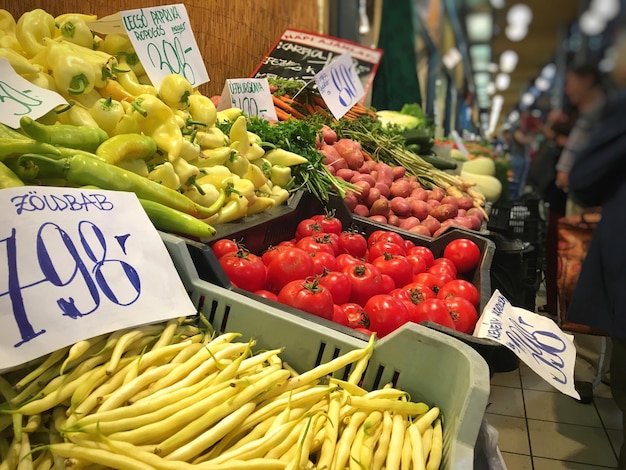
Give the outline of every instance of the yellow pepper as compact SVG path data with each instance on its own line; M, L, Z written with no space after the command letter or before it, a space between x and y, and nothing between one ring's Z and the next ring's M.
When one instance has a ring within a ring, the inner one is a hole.
M229 222L240 219L246 215L249 203L247 199L232 193L227 201L218 213L218 217L211 223L216 224L220 224Z
M70 124L76 126L86 126L88 127L99 128L98 124L87 109L78 103L73 103L61 111L57 111L59 122L63 124Z
M216 122L217 112L214 103L210 98L198 93L190 94L188 98L189 106L189 113L194 121L203 123L208 128L212 128Z
M197 159L189 162L200 168L208 167L218 165L224 165L229 158L233 150L228 147L222 147L215 149L205 149L201 151L200 155Z
M267 159L263 158L260 158L250 162L261 169L266 179L270 179L271 177L271 170L272 166L271 164Z
M88 93L83 93L74 95L70 95L61 93L68 101L72 101L80 103L83 106L88 109L91 109L101 99L101 95L94 89Z
M169 162L165 162L155 167L149 174L147 178L153 181L157 182L171 189L177 190L180 186L180 180L174 169L173 165Z
M87 21L93 21L97 19L97 16L93 15L70 14L59 15L55 20L60 34L63 38L68 41L86 48L93 49L94 40L92 32L86 22Z
M220 189L225 189L228 184L232 184L234 180L233 176L229 169L222 165L217 165L204 168L201 171L202 176L198 177L196 181L200 184L211 184Z
M275 200L270 197L260 196L262 197L257 197L254 203L248 205L247 211L246 215L252 215L263 212L275 206Z
M201 147L197 144L186 138L183 138L183 140L180 154L180 158L182 158L189 162L196 160L200 157L201 153Z
M256 195L255 188L252 182L244 178L234 178L233 189L240 195L246 198L250 203L254 203L256 199Z
M249 146L249 141L247 129L246 116L241 115L234 121L232 125L230 130L229 137L231 145L237 142L239 147L246 150ZM245 154L245 150L242 154Z
M118 59L119 65L119 69L115 75L118 81L127 92L134 96L137 96L145 94L156 96L157 95L157 91L155 87L151 85L145 85L140 83L134 71L129 66L126 58L122 56Z
M224 147L227 143L227 139L223 132L219 128L215 127L211 127L204 131L197 131L195 139L197 143L204 149L216 149Z
M66 43L49 40L47 42L47 62L53 76L58 89L64 93L75 94L88 93L93 90L97 80L102 80L102 69L104 63L99 65L83 54L76 54L73 50L66 46Z
M0 31L6 34L13 33L14 35L16 28L16 23L15 19L12 14L8 11L4 9L0 9Z
M288 200L289 196L289 192L285 189L278 186L279 185L273 185L270 197L275 200L275 205L280 205L284 203Z
M308 163L308 161L306 158L292 152L283 149L277 148L279 149L273 149L265 153L265 158L273 165L289 166L293 166L301 164Z
M153 138L146 135L138 134L121 134L109 138L99 145L94 154L102 158L107 162L113 164L118 164L123 161L141 160L145 162L153 157L157 150L157 145Z
M55 21L54 17L42 9L34 9L23 14L16 23L15 34L18 41L27 54L32 57L46 48L44 38L53 38L56 30Z
M220 123L235 121L238 117L242 115L243 111L238 108L227 108L216 113L216 118Z
M220 191L213 185L209 183L201 184L198 185L204 194L199 191L197 186L193 186L186 190L183 194L188 197L193 201L202 206L209 207L215 203L220 197Z
M190 164L184 159L179 157L175 160L171 162L174 168L174 170L179 177L182 184L187 186L191 184L196 178L199 173L199 168L195 166Z
M125 114L117 124L114 129L111 135L130 134L135 133L141 133L141 131L138 123L134 116L127 114Z
M125 65L129 66L132 71L137 75L141 75L145 74L145 70L127 34L123 33L114 33L106 35L101 45L101 50L119 58L123 56L125 60Z
M134 100L135 96L126 91L116 80L110 78L105 81L104 87L96 87L98 91L103 98L107 98L111 97L113 99L121 102L125 101L128 102Z
M127 113L135 117L141 132L152 137L156 141L159 148L167 153L168 159L176 168L175 162L179 159L183 141L182 133L176 122L172 109L154 95L146 94L142 94L131 103L131 107Z
M242 178L246 173L250 164L246 158L242 156L237 152L233 152L227 161L225 162L225 166L230 169L232 173ZM231 144L232 149L233 144Z
M181 110L174 110L174 116L176 120L178 126L185 132L186 132L188 127L187 123L189 118L189 114L187 111Z
M139 175L146 178L149 176L149 172L148 167L145 161L140 159L134 159L130 160L119 161L116 165L117 166L131 172Z
M271 166L271 180L273 184L284 188L288 185L292 177L291 171L290 167L288 167L277 165Z
M52 91L56 91L56 85L54 79L50 74L43 72L39 72L34 74L26 74L22 76L31 83L41 88L47 89Z
M193 87L185 77L179 74L172 73L165 76L160 85L158 92L160 99L173 109L179 109L181 110L189 108L189 97L193 92Z
M99 98L90 109L91 115L101 128L106 131L109 136L114 136L115 129L125 115L125 111L120 102L109 97L107 98Z
M251 181L253 184L255 189L258 189L266 183L266 179L261 169L254 165L248 165L247 171L243 177L247 180Z
M0 47L0 56L8 60L11 66L15 71L17 73L21 75L30 74L34 74L38 73L42 71L42 67L38 65L32 63L26 58L15 50L5 47Z

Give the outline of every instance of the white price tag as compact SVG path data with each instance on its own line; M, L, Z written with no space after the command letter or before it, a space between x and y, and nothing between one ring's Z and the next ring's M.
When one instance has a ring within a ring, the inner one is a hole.
M269 84L266 78L241 78L239 79L227 79L221 95L217 109L221 110L233 107L239 108L248 116L255 116L269 120L277 120L277 117L269 87Z
M315 82L322 97L335 118L339 119L363 97L364 93L362 84L354 67L351 54L346 52L334 59L330 64L315 75Z
M546 381L564 394L579 399L580 397L574 386L574 368L576 352L572 336L564 333L551 319L511 305L508 301L497 289L484 309L474 331L474 336L491 339L505 346L511 350L526 364Z
M0 190L0 251L0 371L26 362L78 341L116 330L193 314L196 310L185 290L162 240L147 217L134 193L84 189L27 186Z
M153 85L158 88L161 82L166 75L173 73L182 75L195 87L209 81L209 77L192 30L187 11L183 3L123 11L120 13L123 25Z
M34 85L16 73L6 58L0 58L0 122L1 122L15 129L20 127L19 121L22 116L28 116L35 120L42 116L52 109L67 102L60 94Z

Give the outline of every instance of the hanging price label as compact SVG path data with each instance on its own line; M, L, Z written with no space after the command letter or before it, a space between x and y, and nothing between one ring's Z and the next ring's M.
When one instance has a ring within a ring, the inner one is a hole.
M239 108L248 116L254 116L269 120L277 120L276 112L274 106L267 79L243 78L239 79L227 79L221 95L217 109L221 110L233 107Z
M133 193L46 187L21 187L0 190L0 206L4 208L0 215L0 322L0 371L20 364L81 340L120 329L196 313L161 239Z
M354 67L351 54L346 52L335 59L326 67L315 76L315 81L320 94L333 114L335 118L339 119L345 115L347 111L359 101L364 94L363 87Z

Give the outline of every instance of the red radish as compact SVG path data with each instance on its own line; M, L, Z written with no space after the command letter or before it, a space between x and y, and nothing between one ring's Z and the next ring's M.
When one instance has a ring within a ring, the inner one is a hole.
M363 201L367 199L369 195L371 188L370 184L366 181L358 181L353 183L353 184L361 189L360 193L357 194L357 198L359 201Z
M390 202L390 207L393 212L400 217L405 217L411 215L411 207L409 203L406 198L402 197L394 197Z
M384 163L376 163L376 170L378 173L377 177L377 181L387 185L387 186L391 186L393 179L393 173L392 168L388 165Z
M348 165L346 161L339 154L334 147L329 145L323 144L319 151L324 157L323 163L326 165L332 165L336 170L343 169L347 169Z
M370 187L374 187L376 184L376 180L369 174L365 174L357 173L351 178L350 183L355 183L359 181L363 181L367 182Z
M466 215L466 210L464 209L459 208L457 213L457 217L465 217Z
M396 180L404 177L406 173L406 168L402 166L394 166L396 167L392 167L392 173L395 181Z
M345 169L340 169L336 171L336 175L337 177L349 182L356 173L355 171L350 169L344 168Z
M420 187L419 187L412 190L410 196L421 200L426 202L428 199L428 191Z
M375 169L377 162L373 160L365 160L363 164L359 169L360 172L365 173L370 173Z
M381 194L379 190L375 187L374 188L370 188L370 190L365 202L366 205L370 206L376 201L381 198Z
M428 229L428 228L423 225L417 225L415 226L410 228L409 231L417 234L429 237L431 237L431 233Z
M322 136L325 143L329 145L332 145L337 141L338 137L335 131L333 130L329 127L325 125L323 125L321 131Z
M463 209L468 210L472 208L474 203L473 199L469 197L458 197L460 198L456 198L457 203L459 207Z
M383 183L377 182L375 186L380 192L381 195L388 198L391 194L390 191L390 187L388 186Z
M448 196L443 197L440 202L443 204L449 204L453 205L458 208L458 203L456 198Z
M428 215L423 221L422 219L421 225L425 226L430 232L431 234L436 232L440 228L441 224L437 219L430 215Z
M466 216L473 216L478 218L481 222L484 220L484 213L477 208L473 207L466 211Z
M420 220L415 217L411 216L400 220L399 228L403 229L408 230L415 226L420 224Z
M442 188L436 187L431 190L430 189L429 199L433 199L439 201L441 201L445 196L445 192Z
M369 208L365 205L361 204L357 204L354 209L353 211L356 215L365 217L369 216Z
M401 219L395 214L393 213L390 213L387 219L387 221L390 225L398 227Z
M335 176L336 172L335 168L331 165L325 165L329 172L334 176Z
M347 191L345 197L344 196L344 201L349 210L353 212L358 203L357 197L355 193L351 191Z
M405 198L409 196L411 192L411 188L410 183L405 179L397 179L392 182L390 189L390 195L393 197L401 197Z
M350 139L340 139L333 145L341 157L345 159L348 164L349 168L357 170L362 166L364 162L364 158L361 152L361 145L357 142Z
M448 219L451 219L457 216L458 211L457 207L451 204L441 204L433 210L431 214L432 216L441 221L444 221Z
M429 199L426 201L429 206L431 206L432 210L433 210L442 204L437 200L435 199Z
M409 204L411 208L411 214L416 217L420 220L424 220L428 216L430 211L430 207L428 203L416 198L408 198Z
M368 218L376 222L383 223L383 224L388 223L388 219L385 216L381 215L373 215Z

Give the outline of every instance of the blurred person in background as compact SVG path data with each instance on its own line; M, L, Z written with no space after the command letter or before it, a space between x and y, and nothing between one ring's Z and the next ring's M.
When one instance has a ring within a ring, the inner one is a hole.
M513 176L513 180L510 185L509 194L509 199L514 200L519 199L523 193L525 188L528 173L530 166L530 159L531 147L535 139L536 131L535 120L531 116L529 111L524 111L521 115L519 121L511 127L510 132L509 152L510 154L510 166Z
M578 117L557 162L556 186L567 194L569 189L569 174L577 156L587 145L591 136L592 130L602 114L606 101L603 85L602 74L594 65L583 64L571 68L566 74L564 91L570 103L578 111ZM610 384L609 362L610 352L610 343L606 342L604 337L578 333L574 333L574 342L577 352L574 374L576 382L576 388L580 395L580 402L588 404L593 401L593 388L601 381ZM583 208L567 197L565 216L577 216L583 213Z
M618 89L607 102L607 106L600 120L593 130L588 146L578 154L569 174L569 191L574 201L585 206L602 206L602 217L593 235L588 252L583 264L567 317L569 321L585 324L598 329L610 332L613 348L610 364L612 394L623 415L623 429L626 429L626 248L623 242L623 235L626 231L626 120L623 113L626 108L626 30L623 26L617 33L615 44L615 64L611 77ZM626 450L622 441L618 470L626 470Z

